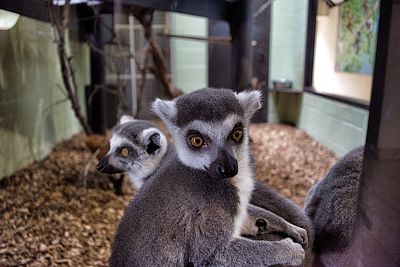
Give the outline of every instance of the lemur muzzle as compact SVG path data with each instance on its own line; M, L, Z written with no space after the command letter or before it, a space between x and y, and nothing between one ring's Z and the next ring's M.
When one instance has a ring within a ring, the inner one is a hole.
M210 166L210 173L212 177L222 179L231 178L235 176L238 172L238 163L236 159L225 149L221 149L218 154L217 158L216 159Z

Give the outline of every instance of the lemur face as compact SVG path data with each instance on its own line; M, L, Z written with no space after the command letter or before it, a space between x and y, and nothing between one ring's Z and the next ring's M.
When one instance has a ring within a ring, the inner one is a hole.
M113 174L127 172L134 174L136 174L141 177L146 174L152 172L158 165L167 147L167 142L165 136L156 128L152 124L142 121L138 121L128 116L123 116L121 119L120 124L113 129L113 134L110 143L110 149L106 156L98 163L97 168L100 172L107 174Z
M208 171L211 177L221 179L234 177L238 172L241 160L248 155L248 133L247 129L249 121L254 112L260 107L260 95L259 91L243 92L235 95L231 90L223 89L203 89L187 94L170 101L156 100L153 105L153 109L163 120L174 138L179 159L184 164L193 168Z

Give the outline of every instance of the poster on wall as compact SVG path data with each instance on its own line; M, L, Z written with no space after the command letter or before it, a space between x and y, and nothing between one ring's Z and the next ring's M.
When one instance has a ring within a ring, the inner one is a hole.
M340 7L340 14L337 47L335 70L341 72L347 72L352 73L372 75L374 63L375 55L379 10L379 0L353 0L347 1Z

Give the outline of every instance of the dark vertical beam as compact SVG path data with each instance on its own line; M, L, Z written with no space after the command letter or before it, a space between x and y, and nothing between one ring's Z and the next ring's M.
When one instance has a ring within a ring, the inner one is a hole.
M270 22L271 9L268 7L255 18L253 18L254 12L260 8L266 2L263 0L242 0L234 3L229 14L231 15L229 24L222 21L209 21L209 36L226 36L230 33L232 37L232 44L209 44L209 86L217 88L230 88L236 91L241 91L245 89L261 89L263 96L263 105L253 118L253 122L264 122L267 120L268 102L268 78L269 56ZM257 82L252 84L252 80Z
M368 127L366 143L369 150L374 150L378 143L379 133L379 128L382 109L384 92L383 88L385 88L386 72L387 65L390 33L392 9L391 8L392 4L391 1L382 1L380 8L380 12L379 29L377 37L377 42L375 60L375 65L373 77L370 105L369 123Z
M106 85L106 73L105 68L106 66L104 48L105 44L112 39L113 19L113 14L100 14L94 18L92 22L93 24L91 40L90 60L91 68L91 84L89 88L88 96L91 95L92 97L91 101L88 105L88 117L90 125L94 133L99 133L104 134L107 128L107 93L104 89Z
M208 48L208 86L215 88L230 88L231 84L231 80L229 74L231 71L232 65L231 61L232 51L231 53L232 45L229 43L209 43ZM225 37L230 35L230 31L228 23L224 21L209 20L208 27L208 36L214 36Z
M263 94L262 107L253 117L253 122L263 122L267 121L268 113L268 91L269 69L270 34L271 6L269 6L257 17L253 19L254 26L253 35L252 42L253 40L253 49L252 78L257 80L256 88L261 90L262 94ZM265 4L265 0L255 0L254 10L256 10Z
M314 54L315 44L316 26L317 10L318 4L318 0L309 0L308 10L307 23L306 47L305 56L304 79L304 88L311 88L313 85L313 76Z
M400 122L399 118L400 110L400 96L399 92L400 80L400 54L399 50L400 44L400 1L387 0L381 1L376 58L367 138L366 151L360 188L360 196L358 210L358 230L351 248L351 252L347 266L400 266L400 209L397 205L400 201L400 182L399 178L400 168Z
M230 13L230 28L232 39L232 53L231 60L232 67L230 75L231 80L231 84L230 88L236 91L240 91L249 87L252 73L252 63L253 55L251 43L253 35L253 22L252 18L253 10L253 0L239 0L234 2Z
M199 16L207 17L211 19L222 20L227 20L229 15L229 9L232 4L231 1L221 0L117 0L120 4L128 6L138 6L158 10L181 13ZM114 0L105 0L102 2L109 3L114 3Z

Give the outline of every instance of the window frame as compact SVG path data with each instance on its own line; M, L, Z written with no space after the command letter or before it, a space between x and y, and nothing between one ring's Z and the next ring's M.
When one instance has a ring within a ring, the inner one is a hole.
M315 51L316 36L317 16L318 0L309 0L307 22L306 41L304 73L304 80L303 91L309 93L333 100L339 102L347 104L368 110L371 102L359 99L343 96L343 95L320 92L317 91L313 84L314 59ZM373 78L375 73L374 72L372 76Z

